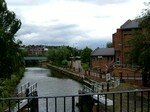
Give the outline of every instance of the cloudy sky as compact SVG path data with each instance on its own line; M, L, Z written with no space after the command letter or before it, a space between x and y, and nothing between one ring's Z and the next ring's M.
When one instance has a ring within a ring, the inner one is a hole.
M78 48L83 48L87 46L91 48L101 47L105 47L106 42L112 41L112 34L115 33L116 29L120 27L126 20L136 18L141 12L144 7L144 2L148 2L150 0L6 0L8 7L8 9L15 12L17 16L22 22L22 28L18 31L16 39L20 39L25 45L37 44L50 45L69 45Z

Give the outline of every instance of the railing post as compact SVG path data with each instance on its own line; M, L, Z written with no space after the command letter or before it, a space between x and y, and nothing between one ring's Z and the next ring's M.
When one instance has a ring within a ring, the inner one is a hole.
M136 92L134 92L134 112L136 112Z
M150 95L150 91L148 91L148 96L147 100L148 106L148 112L149 112L150 108L149 110L150 107L149 104L150 106L150 98L149 100Z
M66 98L64 96L64 112L66 112Z
M97 108L97 112L99 112L99 94L97 95L98 97L97 96L98 103Z
M120 112L122 112L122 93L120 93Z
M115 112L115 94L113 92L113 112Z
M48 112L48 98L46 98L46 112Z
M129 92L127 92L127 112L129 112Z
M72 96L72 112L75 112L75 106L74 108L75 104L75 98L76 97Z
M9 99L9 112L11 112L11 101Z
M107 94L105 94L105 112L107 112Z
M55 97L55 112L57 112L57 97Z
M141 112L143 112L143 91L141 91Z
M32 112L39 112L38 102L38 98L29 99L32 100L28 103L30 103L31 111ZM35 91L34 93L33 91L33 96L35 97L39 96L37 94L37 91ZM48 111L47 110L47 112L48 112Z

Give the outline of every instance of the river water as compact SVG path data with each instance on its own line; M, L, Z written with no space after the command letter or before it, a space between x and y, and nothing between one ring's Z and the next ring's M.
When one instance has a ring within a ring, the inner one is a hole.
M51 71L51 70L43 68L34 67L33 67L26 68L26 72L25 70L24 76L20 82L20 83L17 88L20 88L21 85L27 82L33 83L37 83L38 87L37 88L38 92L38 96L51 96L74 95L78 94L78 90L82 88L83 86L82 84L78 83L79 82L73 80L66 77L61 74L56 73ZM39 100L39 111L41 112L45 112L46 107L45 100L46 99L43 99ZM54 112L55 103L55 99L49 99L48 103L49 109L50 112ZM57 104L58 102L57 108L58 108L57 112L62 112L63 106L62 101L63 103L63 99L58 99ZM70 112L71 104L71 98L67 100L66 101L66 106L67 104L66 111L69 112ZM78 111L77 107L76 109L76 112Z

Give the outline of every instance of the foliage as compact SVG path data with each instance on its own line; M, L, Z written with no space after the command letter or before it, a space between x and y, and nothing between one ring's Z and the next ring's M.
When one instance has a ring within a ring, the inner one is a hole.
M89 68L89 63L82 63L82 66L84 70L88 70L90 67Z
M139 27L140 29L136 31L135 32L134 37L131 41L131 43L133 47L130 53L130 57L131 63L138 65L141 67L143 76L143 85L146 86L150 86L150 58L149 60L150 54L150 9L148 8L142 13L142 17L139 18L140 22ZM149 5L150 7L150 2Z
M24 70L24 68L20 68L17 70L19 71L11 75L11 79L4 79L2 80L1 78L0 83L0 98L5 98L10 97L14 94L15 90L16 87L20 80L23 76ZM4 109L8 108L7 107L7 102L0 102L0 112Z
M4 0L0 0L0 78L5 78L9 77L10 78L13 73L18 71L18 68L22 66L23 65L22 58L21 50L19 48L19 44L22 42L20 41L15 42L15 38L14 38L16 33L20 28L21 27L21 23L20 20L16 19L16 17L15 13L10 11L7 9L7 5L5 1Z
M70 57L80 54L78 53L81 51L74 48L67 46L56 46L58 47L54 46L53 46L49 47L49 49L47 55L48 59L54 64L59 65L64 65L63 61L64 62L65 59L65 62L70 60Z
M107 42L106 45L107 48L112 48L113 46L112 42Z
M68 61L66 60L62 60L62 65L66 65L64 66L68 65Z
M93 49L91 49L87 47L83 49L81 53L81 57L82 63L86 63L90 62L90 58L92 50Z

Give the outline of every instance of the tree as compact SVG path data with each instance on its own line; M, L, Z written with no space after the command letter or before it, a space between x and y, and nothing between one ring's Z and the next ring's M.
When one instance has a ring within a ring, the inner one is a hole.
M17 72L18 69L22 64L21 50L19 48L20 41L15 42L15 38L14 38L16 33L20 28L21 27L21 23L20 20L16 19L16 17L15 13L10 11L7 9L7 5L5 1L4 0L0 0L0 78L3 77L10 77L12 73Z
M139 18L140 22L139 27L140 29L136 31L135 30L134 38L130 41L133 47L130 53L130 63L131 61L133 65L134 64L139 65L141 70L142 70L142 74L143 84L145 86L150 86L150 58L149 60L150 56L150 9L148 8L143 11L145 12L143 12L141 17ZM150 6L150 3L148 3L148 6Z
M113 46L112 42L107 42L106 45L107 48L112 48Z
M90 58L92 50L93 49L91 49L87 47L86 48L85 47L81 53L81 59L83 63L87 63L90 62Z
M53 63L58 65L62 65L62 61L65 60L69 60L69 59L71 56L71 51L70 47L66 46L60 46L56 47L50 47L48 51L48 59L52 61Z

